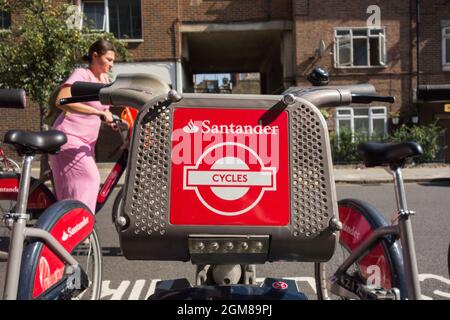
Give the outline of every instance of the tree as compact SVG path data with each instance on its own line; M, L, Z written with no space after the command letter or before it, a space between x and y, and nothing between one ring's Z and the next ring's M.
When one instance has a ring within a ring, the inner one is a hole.
M109 40L115 44L119 56L126 61L129 57L125 45L109 33L90 33L87 29L74 26L74 7L67 4L56 4L48 0L0 0L0 11L10 12L14 17L18 17L19 23L13 24L10 31L0 33L0 87L7 88L23 88L27 93L30 99L39 106L41 128L43 127L44 119L48 111L48 101L51 93L71 72L80 62L80 57L87 53L90 44L99 39Z

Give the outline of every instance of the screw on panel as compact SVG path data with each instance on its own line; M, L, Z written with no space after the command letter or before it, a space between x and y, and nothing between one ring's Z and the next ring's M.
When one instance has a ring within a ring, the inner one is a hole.
M200 242L196 244L196 249L200 251L204 250L205 248L205 246L203 242Z
M294 95L292 94L287 94L283 96L281 101L287 106L294 104L296 101L296 99Z
M178 91L172 89L172 90L169 91L168 96L168 100L172 102L178 102L182 100L182 95L177 92Z
M342 230L343 226L341 222L335 218L334 218L330 220L329 226L332 231L338 231Z
M219 248L219 243L217 242L213 242L210 244L210 248L214 251L217 251Z

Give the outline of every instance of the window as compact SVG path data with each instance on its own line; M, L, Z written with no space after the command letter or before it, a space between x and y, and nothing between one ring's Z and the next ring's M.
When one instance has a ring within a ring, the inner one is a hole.
M9 12L6 12L0 11L0 30L5 29L9 29L11 24L11 17Z
M369 136L378 135L383 135L387 133L387 111L386 107L343 107L336 109L336 132L339 136L340 132L344 130L359 134L365 134Z
M335 31L335 68L356 67L378 67L386 65L386 45L385 28L337 28Z
M82 10L86 18L89 30L98 31L110 32L120 39L142 39L141 10L141 0L135 0L122 1L118 0L86 0L82 2Z
M85 16L88 28L92 31L106 31L106 22L105 5L103 1L84 1L83 6L83 12Z
M443 58L443 64L444 68L450 70L450 27L445 27L447 28L443 28L442 32Z

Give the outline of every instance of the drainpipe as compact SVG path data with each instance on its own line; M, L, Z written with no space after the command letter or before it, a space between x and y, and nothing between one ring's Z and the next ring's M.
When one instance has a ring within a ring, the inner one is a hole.
M174 27L175 53L176 62L175 63L175 82L176 80L175 90L180 93L184 92L183 91L183 74L181 59L181 52L182 48L181 43L182 40L180 28L181 22L181 13L180 2L181 1L177 0L177 15Z
M417 81L416 88L418 88L420 83L420 56L419 58L420 52L420 4L420 0L416 0L416 37L417 41L416 50L416 57L417 63L416 61L417 67Z

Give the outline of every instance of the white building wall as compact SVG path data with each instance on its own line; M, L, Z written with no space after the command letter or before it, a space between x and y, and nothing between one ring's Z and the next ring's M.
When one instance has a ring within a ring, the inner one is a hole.
M176 63L174 62L162 61L164 62L154 62L120 63L115 63L112 71L112 80L114 80L118 74L127 73L146 73L155 75L160 77L164 81L173 87L171 88L177 89L177 80Z

